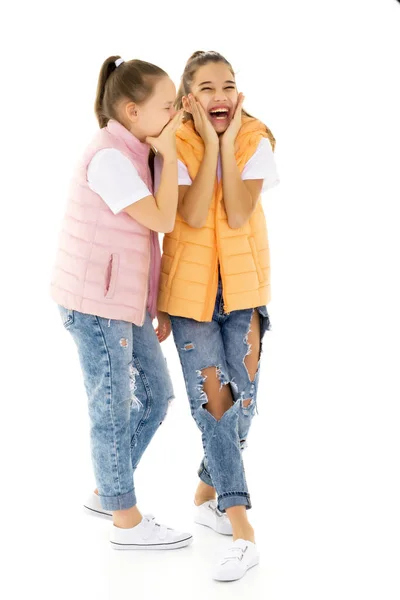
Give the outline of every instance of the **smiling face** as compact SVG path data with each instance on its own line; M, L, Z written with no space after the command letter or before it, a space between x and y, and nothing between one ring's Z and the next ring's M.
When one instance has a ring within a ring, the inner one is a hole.
M238 94L234 76L228 65L222 62L211 62L198 68L194 76L191 87L191 92L204 109L210 121L218 134L224 133L228 127L234 115L238 100ZM188 111L189 104L185 96L183 102L184 108Z

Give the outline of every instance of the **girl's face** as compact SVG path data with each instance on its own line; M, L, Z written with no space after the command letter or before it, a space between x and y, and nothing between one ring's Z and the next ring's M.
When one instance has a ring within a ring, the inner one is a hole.
M215 63L211 62L199 68L195 74L191 88L191 92L204 109L209 119L218 134L224 133L228 127L234 115L238 100L238 93L234 76L228 66L224 62ZM183 105L186 111L188 106L186 96L183 100Z
M174 116L177 112L173 106L176 96L176 89L174 84L169 77L161 77L155 84L153 93L148 100L140 104L129 102L126 108L126 113L129 117L130 125L129 129L140 141L145 141L146 137L158 137L164 128Z

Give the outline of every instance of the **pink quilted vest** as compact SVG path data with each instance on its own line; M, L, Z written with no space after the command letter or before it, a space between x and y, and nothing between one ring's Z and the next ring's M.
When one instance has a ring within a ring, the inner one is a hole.
M125 213L113 214L101 197L90 189L87 182L87 169L93 156L101 149L113 148L122 152L134 165L151 192L153 188L148 164L149 146L141 142L117 121L111 119L107 126L98 132L84 154L72 181L66 213L63 222L58 252L51 285L51 297L65 308L110 319L122 320L142 326L147 308L153 319L155 315L160 265L160 251L157 233L153 232L133 219Z

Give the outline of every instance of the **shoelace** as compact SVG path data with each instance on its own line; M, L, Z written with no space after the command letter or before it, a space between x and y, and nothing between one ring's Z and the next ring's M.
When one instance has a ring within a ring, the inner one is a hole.
M149 539L157 529L156 534L160 540L164 540L166 538L168 529L165 525L161 525L156 522L153 515L149 514L143 516L143 526L145 530L144 539Z
M248 546L247 545L244 549L236 546L232 546L234 547L229 548L226 555L222 558L221 563L222 565L227 563L230 560L237 560L242 561L244 555L247 550Z

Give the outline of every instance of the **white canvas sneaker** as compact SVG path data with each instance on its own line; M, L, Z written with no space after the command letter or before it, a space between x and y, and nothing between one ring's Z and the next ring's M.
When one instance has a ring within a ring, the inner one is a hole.
M254 543L242 539L238 539L233 544L224 554L215 567L213 573L213 579L220 581L234 581L242 578L250 568L256 566L259 562L259 553Z
M212 500L195 507L195 522L198 524L203 525L212 529L218 533L224 535L232 535L232 526L226 514L219 511L216 500Z
M140 523L135 527L128 529L123 529L112 525L110 540L112 547L117 550L169 550L186 547L192 543L193 539L192 535L188 533L182 533L157 523L153 515L145 515Z
M99 496L93 492L92 492L84 505L84 510L94 516L100 517L101 518L112 519L112 512L106 510L102 508Z

